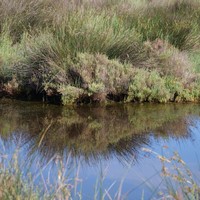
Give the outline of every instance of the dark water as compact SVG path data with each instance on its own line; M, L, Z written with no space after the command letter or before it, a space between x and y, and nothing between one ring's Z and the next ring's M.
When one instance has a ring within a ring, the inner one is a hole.
M156 157L157 154L148 154L143 151L143 148L147 148L161 155L170 154L174 151L177 151L196 176L200 176L199 152L200 154L200 105L194 104L176 104L160 105L156 104L134 105L122 105L102 107L90 107L68 108L52 105L45 105L38 103L34 103L11 101L0 101L0 120L1 154L6 154L10 159L17 148L19 148L20 161L24 171L29 170L34 175L36 184L44 180L48 179L50 183L56 182L58 175L57 163L62 163L69 182L78 176L76 192L74 189L74 185L71 181L73 199L79 199L77 193L81 191L82 199L94 199L95 194L101 196L102 192L106 199L141 199L141 198L148 199L159 198L157 195L160 190L164 190L164 185L160 176L161 162Z

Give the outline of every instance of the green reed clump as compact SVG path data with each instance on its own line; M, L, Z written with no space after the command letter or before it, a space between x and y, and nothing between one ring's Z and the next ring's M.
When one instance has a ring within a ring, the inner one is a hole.
M106 54L110 58L120 58L123 62L127 58L131 58L135 63L144 60L145 56L142 43L140 35L135 28L127 28L124 23L115 12L108 14L107 10L99 12L93 9L89 9L88 11L76 10L78 11L69 11L64 19L61 24L57 24L53 33L54 40L55 40L57 45L61 44L59 51L61 53L61 57L64 58L68 56L72 56L74 58L78 52L83 53L89 53L93 54L97 53Z

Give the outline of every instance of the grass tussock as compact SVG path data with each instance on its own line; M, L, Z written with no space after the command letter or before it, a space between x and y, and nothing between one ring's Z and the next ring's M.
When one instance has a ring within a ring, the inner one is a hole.
M0 96L22 96L28 99L38 98L48 101L58 101L65 104L120 101L124 102L137 101L141 102L146 101L164 102L173 101L199 101L199 73L198 75L200 40L200 2L196 0L187 1L181 0L164 1L160 4L157 0L149 1L98 0L74 1L61 0L57 2L50 0L23 1L3 0L0 5Z

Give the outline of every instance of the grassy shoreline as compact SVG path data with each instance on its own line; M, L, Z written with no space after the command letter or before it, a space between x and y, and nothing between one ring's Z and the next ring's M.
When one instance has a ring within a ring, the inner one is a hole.
M60 0L56 3L52 0L39 0L35 1L29 0L1 0L0 6L0 97L23 98L28 100L35 99L67 105L76 104L125 102L157 102L161 103L172 102L200 102L200 78L199 74L200 58L200 0L173 0L160 3L156 0L151 1L123 0L98 0L72 1Z

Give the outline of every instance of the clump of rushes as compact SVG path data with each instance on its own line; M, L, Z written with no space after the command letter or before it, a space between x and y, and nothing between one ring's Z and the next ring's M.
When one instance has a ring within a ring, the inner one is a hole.
M57 2L50 0L16 0L2 0L0 6L0 96L23 97L28 99L37 98L48 101L53 98L58 103L69 104L116 101L128 102L132 101L145 102L194 101L199 101L199 89L198 58L200 47L200 2L196 0L187 1L183 0L163 1L161 5L157 0L151 1L145 1L100 0L92 1L88 0L83 2L78 1L70 2L61 0Z

